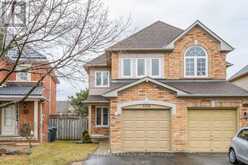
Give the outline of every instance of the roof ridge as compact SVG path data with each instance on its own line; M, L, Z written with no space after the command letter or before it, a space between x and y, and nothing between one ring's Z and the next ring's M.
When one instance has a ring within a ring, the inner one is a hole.
M110 49L116 45L134 36L150 28L154 25L160 23L161 23L170 27L175 28L178 30L183 31L185 31L179 28L166 23L160 20L157 21L156 21L153 23L143 28L127 37L119 41L113 45L108 48L107 49L107 50Z

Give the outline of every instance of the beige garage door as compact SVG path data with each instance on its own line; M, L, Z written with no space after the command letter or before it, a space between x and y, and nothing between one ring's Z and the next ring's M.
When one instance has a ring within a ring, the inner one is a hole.
M188 115L188 150L192 152L227 152L228 148L231 139L234 135L236 131L237 127L236 128L237 122L237 114L235 110L189 110Z
M122 119L122 125L123 123L122 132L122 147L124 152L161 152L169 150L170 138L169 130L170 119L170 115L169 110L123 110Z

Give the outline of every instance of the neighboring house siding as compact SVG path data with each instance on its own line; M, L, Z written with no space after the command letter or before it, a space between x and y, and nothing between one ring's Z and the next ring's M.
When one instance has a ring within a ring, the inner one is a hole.
M244 89L248 90L248 76L243 76L245 77L242 77L236 80L232 81L232 83Z
M89 71L89 94L92 95L100 95L107 91L110 88L106 87L96 87L95 84L95 72L98 71L109 71L109 69L105 67L100 67L96 68L91 68ZM110 75L110 72L109 73Z
M163 53L164 57L164 68L162 68L163 73L165 79L181 79L185 78L184 75L184 54L187 48L191 46L198 45L202 46L207 51L208 55L208 76L207 78L211 79L215 79L222 80L226 79L226 54L220 51L220 43L201 28L199 27L195 27L188 33L183 37L177 41L175 45L175 49L171 52ZM112 79L119 79L120 67L120 57L123 56L121 53L112 53L111 71L112 75ZM150 53L146 52L145 54L150 54L151 58L154 53L153 51ZM143 53L139 52L138 55ZM129 54L135 54L134 52ZM127 54L124 56L128 56Z

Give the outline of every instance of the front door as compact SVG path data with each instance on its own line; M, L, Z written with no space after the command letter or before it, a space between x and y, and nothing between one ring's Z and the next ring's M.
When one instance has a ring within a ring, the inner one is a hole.
M9 106L5 108L2 108L2 135L16 135L16 110L14 104L13 106Z

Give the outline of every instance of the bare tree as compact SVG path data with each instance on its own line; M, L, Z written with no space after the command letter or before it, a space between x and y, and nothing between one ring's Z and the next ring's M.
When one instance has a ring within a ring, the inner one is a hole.
M12 0L5 2L0 20L4 20L1 27L1 31L3 35L2 47L0 53L0 58L4 59L8 58L8 54L11 50L15 50L16 55L13 62L8 68L4 67L0 68L0 72L4 72L5 76L0 81L0 85L3 85L8 79L13 72L22 72L25 70L18 70L18 65L22 64L22 60L25 50L30 47L39 51L49 51L60 50L60 53L45 53L46 56L49 61L42 63L41 62L24 69L35 74L40 74L42 75L40 79L27 94L27 95L17 102L24 101L45 78L47 76L56 73L58 77L61 77L69 79L78 79L78 75L82 76L82 66L87 60L91 56L103 51L108 46L119 38L122 33L126 30L129 25L129 18L125 21L121 18L117 20L110 20L109 16L109 12L101 0L31 0L25 3L23 8L22 4L17 3L17 0ZM19 6L26 11L25 16L17 14L17 10ZM17 16L15 18L20 20L23 24L17 25L13 18L16 14ZM0 106L7 106L5 104Z

